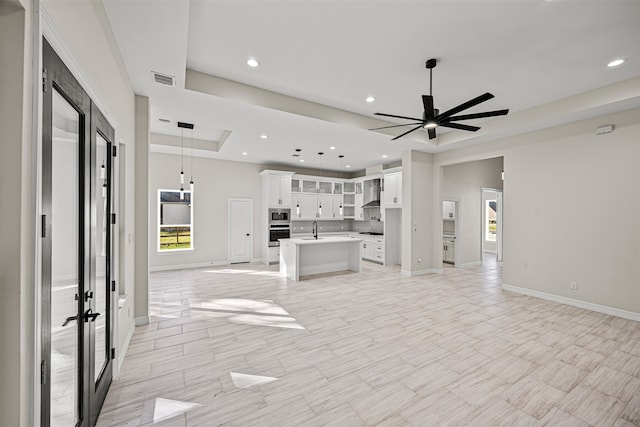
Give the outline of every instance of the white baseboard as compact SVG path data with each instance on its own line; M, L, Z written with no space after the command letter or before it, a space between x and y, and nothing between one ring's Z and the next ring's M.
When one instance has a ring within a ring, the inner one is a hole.
M148 314L147 316L143 316L135 318L134 322L135 324L135 326L140 326L147 325L151 322L150 321Z
M407 277L411 277L429 274L435 274L440 273L442 269L433 268L431 269L417 270L413 271L405 270L401 270L400 274Z
M132 337L134 333L136 324L133 321L130 325L128 332L122 347L117 349L116 368L114 371L119 374L123 362L130 343Z
M231 264L227 261L213 261L211 262L185 264L169 265L150 267L151 272L165 271L174 270L188 269L201 268L215 266L221 266Z
M577 307L601 313L615 316L631 320L640 322L640 313L628 311L612 307L575 299L558 295L543 292L521 287L511 285L502 283L502 289L508 291L560 303Z
M459 266L461 267L471 267L480 266L482 265L482 261L474 261L472 262L464 263Z

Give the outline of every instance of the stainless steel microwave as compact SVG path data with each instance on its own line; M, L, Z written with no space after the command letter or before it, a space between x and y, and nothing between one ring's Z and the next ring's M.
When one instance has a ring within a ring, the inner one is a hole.
M290 209L269 209L269 219L271 223L278 222L289 222L290 220Z

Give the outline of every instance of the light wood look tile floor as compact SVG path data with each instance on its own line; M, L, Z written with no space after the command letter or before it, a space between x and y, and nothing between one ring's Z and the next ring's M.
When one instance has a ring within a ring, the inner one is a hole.
M501 268L493 262L481 267L444 270L444 274L401 278L398 268L385 268L365 261L362 273L344 273L313 277L295 284L279 275L275 266L245 264L212 268L152 273L150 289L151 324L136 329L119 378L112 384L99 419L98 426L149 425L178 426L405 426L473 425L478 426L640 426L640 323L500 290Z

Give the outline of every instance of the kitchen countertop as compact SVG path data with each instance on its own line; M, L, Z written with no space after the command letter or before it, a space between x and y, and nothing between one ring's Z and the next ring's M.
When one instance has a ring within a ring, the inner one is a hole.
M361 239L351 237L339 236L325 236L319 235L317 240L311 236L285 239L279 239L282 245L287 242L299 245L317 244L328 243L351 242L360 241Z

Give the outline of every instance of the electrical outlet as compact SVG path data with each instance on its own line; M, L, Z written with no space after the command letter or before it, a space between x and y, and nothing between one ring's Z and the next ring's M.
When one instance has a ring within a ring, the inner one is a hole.
M420 258L417 259L418 264L420 264L422 261L422 259Z
M571 282L570 285L570 289L575 290L577 290L577 283L575 282Z

